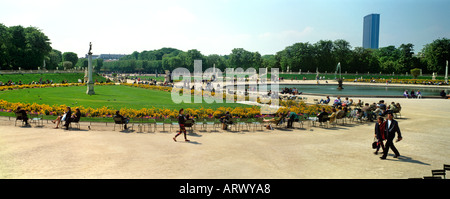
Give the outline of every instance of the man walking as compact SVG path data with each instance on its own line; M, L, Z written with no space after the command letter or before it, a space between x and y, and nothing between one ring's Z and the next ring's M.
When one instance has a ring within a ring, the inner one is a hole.
M385 145L385 149L382 157L379 158L384 159L386 159L389 149L391 148L395 155L394 158L396 158L400 156L400 154L394 145L394 143L393 141L395 137L395 133L397 132L398 133L398 137L397 142L402 140L402 137L400 129L397 121L393 119L393 113L392 111L388 111L388 116L386 121L384 122L386 123L385 127L385 133L387 140L386 144Z

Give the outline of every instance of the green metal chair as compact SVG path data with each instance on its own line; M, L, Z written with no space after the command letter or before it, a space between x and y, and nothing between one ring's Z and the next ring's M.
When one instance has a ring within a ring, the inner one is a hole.
M241 129L241 127L246 126L246 129L249 130L249 127L247 121L249 119L245 118L238 118L237 117L236 122L238 126L238 131L242 130Z
M201 129L204 129L206 124L205 119L201 118L200 118L196 120L195 125L196 126L201 126Z
M153 124L153 132L156 132L156 123L157 123L155 119L148 119L147 124L149 128L148 129L150 133L151 131L150 130L152 127Z
M165 120L164 118L163 125L163 131L165 131L165 127L166 125L170 125L170 129L172 129L172 119L168 118L166 118ZM175 124L178 125L178 124L179 123Z
M155 124L155 133L156 131L158 127L158 126L162 126L163 130L164 131L165 131L165 127L164 122L165 119L157 118L159 119L155 119L156 123Z
M206 130L208 125L212 125L214 131L216 131L216 123L215 118L207 118L206 120L205 118Z
M171 122L170 130L171 132L173 127L174 128L176 129L178 125L179 126L178 120L176 119L171 119L171 120L170 124Z

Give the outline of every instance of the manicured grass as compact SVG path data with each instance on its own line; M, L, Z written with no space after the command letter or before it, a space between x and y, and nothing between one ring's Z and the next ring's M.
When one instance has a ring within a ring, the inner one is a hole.
M0 74L0 81L4 83L8 82L10 80L16 83L20 81L24 84L29 84L33 81L38 82L42 77L42 81L51 80L53 80L53 83L60 83L65 80L67 80L69 84L70 83L78 83L78 79L84 80L84 73L38 73L36 74ZM96 73L93 73L93 81L97 80L99 82L103 81L104 83L107 79L101 76Z
M214 109L220 107L249 107L245 105L233 103L228 104L224 103L215 103L209 104L205 102L201 103L193 103L187 104L183 103L179 104L175 104L172 100L170 92L132 87L120 85L108 85L106 86L96 86L94 87L96 94L91 96L87 95L86 92L87 88L85 86L55 87L28 89L8 90L0 92L0 98L9 102L13 102L32 103L54 105L66 105L74 107L81 106L95 108L100 108L104 106L115 109L126 108L138 109L147 108L167 108L171 109L190 108L201 108L201 107Z

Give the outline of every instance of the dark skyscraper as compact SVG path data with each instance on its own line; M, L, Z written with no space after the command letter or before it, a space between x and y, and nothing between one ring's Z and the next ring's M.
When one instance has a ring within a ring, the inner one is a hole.
M363 48L379 49L379 36L380 18L380 14L371 14L364 17L363 41Z

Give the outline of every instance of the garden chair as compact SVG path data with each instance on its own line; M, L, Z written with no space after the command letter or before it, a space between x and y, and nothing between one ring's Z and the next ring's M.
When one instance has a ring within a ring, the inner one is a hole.
M190 128L190 130L193 134L193 127L195 123L196 122L192 119L188 119L187 121L186 119L185 126L186 128Z
M140 132L144 132L145 130L144 124L143 123L143 119L138 117L133 117L135 118L132 118L131 122L134 124L132 125L137 124L138 126L138 131Z
M450 170L450 165L444 164L444 169L445 171Z
M232 118L229 120L233 123L229 124L227 124L229 127L230 131L233 131L233 126L236 132L237 130L238 132L238 128L237 119L236 118Z
M424 176L423 179L443 179L441 177L435 176Z
M238 127L238 131L242 130L241 129L241 127L246 126L246 130L249 131L249 126L247 121L249 120L246 118L237 118L236 120Z
M113 118L114 120L114 132L115 130L116 125L119 125L121 128L122 131L124 128L125 123L121 120L123 119L119 117L115 117Z
M171 119L171 120L170 124L171 122L170 131L172 131L172 128L178 129L176 128L179 126L178 121L177 119Z
M401 111L402 107L400 107L393 112L395 117L395 118L399 118L400 117L401 119L402 114L401 116Z
M253 124L254 130L257 130L257 127L260 126L262 132L263 130L263 119L261 118L252 118L248 121L251 122Z
M432 170L432 177L443 176L444 179L446 179L446 170L442 169L443 170Z
M80 119L78 118L79 119L75 119L69 123L69 128L72 128L72 126L73 123L78 127L76 128L80 130L81 128L80 129L80 124L79 123Z
M201 129L204 129L206 124L205 119L200 119L200 118L196 120L195 125L196 126L201 126Z
M156 123L157 123L155 119L148 119L148 122L147 123L149 127L148 130L149 128L149 132L152 132L150 130L152 127L153 124L153 132L156 132Z
M16 117L15 123L15 127L16 125L17 120L21 120L22 121L22 125L23 127L25 123L26 123L24 119L22 118L24 118L22 113L15 113Z
M320 126L324 126L325 128L329 128L330 121L329 119L329 115L325 115L320 119L318 119L319 125Z
M209 119L205 119L205 121L206 127L208 125L212 125L214 131L216 131L216 123L217 125L215 118L207 118ZM207 127L205 128L207 129Z
M155 133L156 131L158 127L158 126L162 126L163 130L164 131L165 131L165 127L164 122L165 119L157 118L159 119L154 119L156 120L155 127Z
M32 122L38 126L43 126L43 117L38 115L39 114L30 114L31 120L30 118L31 122Z

